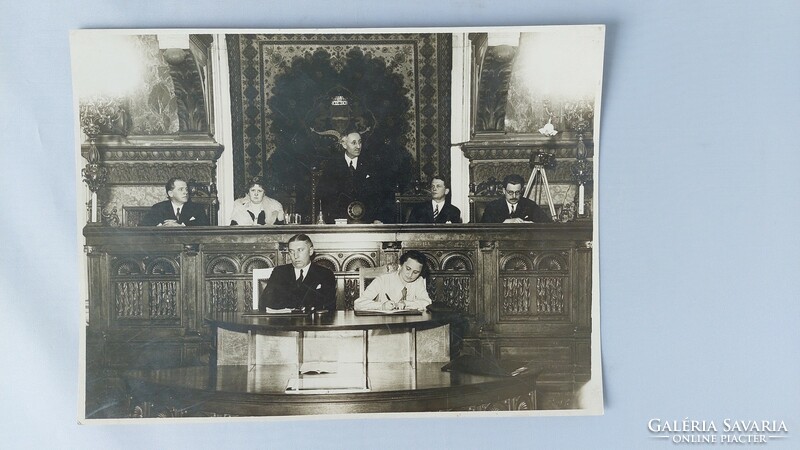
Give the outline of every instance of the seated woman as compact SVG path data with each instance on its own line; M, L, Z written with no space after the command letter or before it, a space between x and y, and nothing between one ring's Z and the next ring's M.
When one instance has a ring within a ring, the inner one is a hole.
M231 215L231 225L263 225L270 226L278 224L283 224L285 220L285 214L281 203L265 195L265 188L260 179L256 177L251 180L247 186L246 194L243 198L235 200L233 209Z
M381 310L385 311L411 309L423 311L426 307L432 303L426 288L426 281L429 274L427 259L424 254L415 250L411 250L404 253L400 258L400 266L397 271L381 275L374 279L354 303L354 310Z

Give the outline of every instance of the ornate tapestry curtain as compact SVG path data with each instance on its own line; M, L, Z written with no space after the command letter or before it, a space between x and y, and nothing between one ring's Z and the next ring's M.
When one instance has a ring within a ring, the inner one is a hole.
M245 181L256 176L264 177L270 185L297 192L299 212L307 213L310 208L310 172L326 159L340 156L342 151L330 129L343 131L343 119L360 130L369 129L363 135L364 146L363 155L377 159L385 170L386 184L392 189L407 187L412 180L428 180L437 173L449 178L451 53L451 34L322 34L316 35L228 35L232 106L234 179L237 196L242 195ZM343 97L346 105L334 101L338 96Z

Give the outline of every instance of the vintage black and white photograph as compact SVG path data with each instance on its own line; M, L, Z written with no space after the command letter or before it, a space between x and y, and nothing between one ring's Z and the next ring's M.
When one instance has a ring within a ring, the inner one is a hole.
M605 29L603 25L478 28L278 30L77 30L70 37L75 113L81 299L80 422L109 424L113 419L202 418L400 413L590 415L603 414L597 233L599 132Z

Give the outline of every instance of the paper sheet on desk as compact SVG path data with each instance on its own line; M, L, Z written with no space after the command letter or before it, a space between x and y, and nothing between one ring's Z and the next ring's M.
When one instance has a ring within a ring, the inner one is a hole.
M291 308L274 309L267 307L266 309L266 313L271 314L290 314L296 311Z

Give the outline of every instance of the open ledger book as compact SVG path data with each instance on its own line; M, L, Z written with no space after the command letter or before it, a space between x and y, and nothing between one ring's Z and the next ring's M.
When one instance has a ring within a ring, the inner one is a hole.
M409 310L358 310L354 311L356 316L365 316L388 315L422 315L422 311L416 310Z

